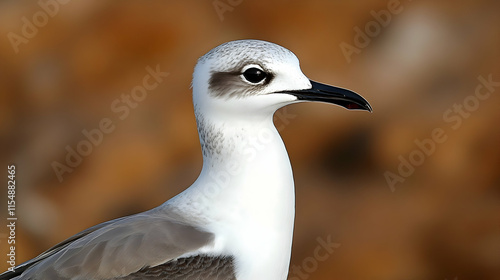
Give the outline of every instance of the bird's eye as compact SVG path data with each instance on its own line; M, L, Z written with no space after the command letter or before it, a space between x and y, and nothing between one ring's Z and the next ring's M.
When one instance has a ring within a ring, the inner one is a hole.
M253 84L257 84L263 81L267 77L267 73L260 69L253 67L245 70L242 74L245 80Z

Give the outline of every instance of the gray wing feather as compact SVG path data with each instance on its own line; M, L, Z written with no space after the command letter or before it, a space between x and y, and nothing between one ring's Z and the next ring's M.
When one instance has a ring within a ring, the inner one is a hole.
M151 210L146 212L112 221L82 236L71 239L61 248L55 251L49 250L46 256L37 263L26 269L19 279L101 279L109 279L122 277L138 271L145 267L152 267L163 263L204 246L212 242L214 237L212 233L203 231L170 217L158 211Z
M234 262L233 256L213 256L200 254L200 255L172 260L164 264L155 267L145 268L137 272L119 279L120 280L202 280L236 280Z
M120 219L111 220L89 228L79 233L72 236L47 250L36 257L21 264L15 267L15 271L8 271L0 274L0 280L6 280L10 279L15 280L20 278L15 278L13 277L20 275L28 268L32 266L50 256L56 253L66 247L72 242L98 229L108 225L114 223L123 218L118 218Z

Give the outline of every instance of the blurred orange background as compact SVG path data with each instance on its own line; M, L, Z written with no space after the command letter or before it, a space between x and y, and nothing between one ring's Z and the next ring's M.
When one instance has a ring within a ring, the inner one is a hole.
M190 80L197 58L222 42L250 38L270 41L288 48L299 57L303 71L310 79L352 89L365 97L374 108L374 113L354 112L324 104L299 104L280 109L275 120L289 152L296 183L296 217L290 279L500 279L500 1L460 1L318 1L62 1L44 8L35 1L0 1L0 166L4 168L0 196L0 270L7 270L7 165L16 164L16 259L19 264L83 229L104 221L153 208L188 187L198 176L202 161L191 100ZM116 127L70 172L64 173L60 182L53 168L53 162L66 163L67 146L74 148L85 138L81 131L97 129L102 118L110 118ZM141 83L147 68L157 67L170 74L122 120L109 108L113 102ZM313 259L319 238L341 244L324 260ZM441 129L444 144L431 140L436 129ZM481 88L482 100L475 95L485 80L491 82Z

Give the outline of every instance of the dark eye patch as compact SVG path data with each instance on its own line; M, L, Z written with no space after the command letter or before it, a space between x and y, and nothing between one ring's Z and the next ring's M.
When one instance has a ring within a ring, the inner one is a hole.
M251 95L255 95L259 93L259 91L269 83L273 77L273 74L269 72L255 68L265 74L265 76L262 80L262 73L249 73L249 79L261 79L259 83L253 83L249 80L247 82L242 79L247 79L243 74L254 67L249 68L242 73L242 67L239 67L238 70L227 72L211 72L209 82L209 89L212 96L217 97L229 98L232 97L243 97Z

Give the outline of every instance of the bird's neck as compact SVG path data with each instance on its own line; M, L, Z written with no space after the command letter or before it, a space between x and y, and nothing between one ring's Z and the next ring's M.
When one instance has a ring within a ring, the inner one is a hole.
M207 119L202 116L197 115L197 123L203 155L203 167L199 178L204 178L203 182L212 182L219 187L221 194L232 194L241 199L257 203L267 210L275 211L280 200L293 201L293 177L289 159L283 142L272 121L272 114L250 119Z
M217 246L228 253L238 252L242 259L238 260L243 270L249 272L241 279L285 279L290 258L293 229L295 202L293 176L287 152L281 138L272 121L272 114L249 120L241 119L208 119L197 113L197 121L204 161L202 171L198 179L187 191L190 197L197 197L197 202L189 204L198 208L197 212L207 220L201 221L208 229L224 237Z

